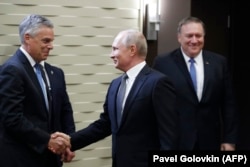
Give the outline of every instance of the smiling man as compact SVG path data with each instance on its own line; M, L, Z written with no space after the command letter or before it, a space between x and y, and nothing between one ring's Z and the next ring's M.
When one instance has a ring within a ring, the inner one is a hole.
M68 136L66 135L54 139L51 134L56 131L70 134L74 132L75 128L72 109L66 89L64 74L62 70L45 62L48 57L50 52L53 48L54 34L53 25L51 21L40 15L35 15L31 14L24 18L19 25L19 33L21 45L13 55L2 65L0 73L0 162L0 166L5 167L62 167L61 157L57 154L63 154L66 148L69 155L75 156L69 149L70 145ZM56 155L51 151L51 147L57 153Z
M108 89L102 112L99 119L95 121L87 127L71 135L71 140L72 150L76 150L98 141L112 134L112 149L113 167L147 167L149 159L148 154L150 150L175 150L178 137L178 117L175 111L175 91L173 85L165 75L149 67L145 61L147 53L147 43L143 34L136 30L125 30L117 34L112 45L112 51L110 56L113 61L116 68L125 73L113 80ZM126 89L123 100L117 100L121 91L123 83L122 78L125 78ZM122 77L126 75L128 77Z
M183 150L216 150L227 151L235 150L238 134L238 115L235 102L233 88L228 66L228 63L225 57L211 51L203 50L205 34L205 27L203 22L199 19L195 17L187 17L180 21L177 30L177 36L180 47L169 53L157 56L152 67L167 75L173 83L177 94L177 111L180 117L180 131L181 131L178 149Z

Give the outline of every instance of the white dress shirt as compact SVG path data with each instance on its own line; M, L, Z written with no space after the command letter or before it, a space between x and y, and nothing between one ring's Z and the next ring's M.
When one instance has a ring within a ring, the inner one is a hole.
M123 102L123 108L125 103L125 102L130 91L130 89L131 89L136 78L139 73L146 64L146 62L144 61L140 63L128 70L126 73L128 77L126 81L126 89L125 96Z
M197 87L197 96L199 100L200 101L202 97L203 88L204 80L204 66L203 62L202 51L195 57L194 56L195 64L194 63L196 70ZM182 51L182 53L184 56L185 61L188 68L189 71L190 69L190 63L189 61L190 57L188 56Z

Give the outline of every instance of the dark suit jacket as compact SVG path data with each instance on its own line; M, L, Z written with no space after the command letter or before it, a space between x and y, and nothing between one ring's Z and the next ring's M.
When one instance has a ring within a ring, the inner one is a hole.
M176 88L177 98L177 110L180 116L180 125L181 129L179 149L184 150L192 150L197 140L200 149L205 150L220 150L220 143L224 142L231 143L236 143L238 126L236 109L231 79L226 59L222 56L208 51L203 51L204 71L204 86L201 101L199 102L192 83L186 63L180 49L176 49L170 53L156 57L153 67L167 75L171 80Z
M69 134L75 131L72 108L67 94L63 71L46 63L45 66L51 85L52 103L52 110L49 112L47 111L41 88L40 87L33 68L23 53L19 49L6 63L2 65L0 75L0 154L0 166L17 167L41 167L60 166L58 157L48 151L47 147L51 132L60 131Z
M148 159L147 155L149 150L172 150L176 148L178 128L177 127L177 116L174 110L175 102L175 94L174 89L169 79L162 74L150 68L146 65L138 75L131 89L126 101L120 126L118 126L116 116L116 97L121 80L121 77L113 80L110 85L104 105L104 112L100 115L100 119L91 124L86 128L77 132L71 136L72 149L75 150L97 141L111 134L112 134L112 147L113 167L146 167L148 163Z

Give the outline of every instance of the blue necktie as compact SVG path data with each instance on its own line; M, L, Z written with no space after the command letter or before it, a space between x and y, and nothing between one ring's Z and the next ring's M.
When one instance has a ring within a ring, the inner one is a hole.
M193 84L195 91L197 91L197 82L196 73L195 62L194 58L190 58L189 63L190 61L190 73Z
M126 80L128 77L125 73L122 77L121 83L118 91L116 103L117 109L117 122L119 126L120 124L120 122L122 117L123 103L125 95L126 89Z
M39 81L39 83L43 92L44 97L47 109L49 112L49 101L48 96L49 98L48 94L50 92L46 89L48 89L47 81L45 75L45 74L42 68L44 68L38 63L36 63L34 67L35 67L36 71L36 74Z

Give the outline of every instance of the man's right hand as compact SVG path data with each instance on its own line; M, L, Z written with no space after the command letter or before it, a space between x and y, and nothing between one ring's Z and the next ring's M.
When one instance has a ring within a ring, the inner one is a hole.
M70 136L69 136L66 134L60 132L56 132L52 134L51 135L48 145L48 149L52 151L53 153L58 154L64 154L64 152L65 152L67 148L71 148L70 140Z

